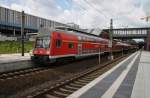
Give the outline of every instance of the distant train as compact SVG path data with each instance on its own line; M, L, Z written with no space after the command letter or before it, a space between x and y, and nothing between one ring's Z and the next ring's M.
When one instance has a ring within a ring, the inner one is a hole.
M75 30L70 28L58 27L54 29L50 28L41 28L43 29L39 30L38 35L35 42L35 47L33 50L31 58L34 62L51 62L49 63L55 62L60 58L77 58L90 56L94 55L99 54L99 52L103 53L106 52L110 52L111 50L114 52L118 52L123 50L127 50L135 48L135 47L129 44L124 43L116 41L113 41L112 44L112 48L109 48L109 41L110 40L101 38L98 36L81 31Z

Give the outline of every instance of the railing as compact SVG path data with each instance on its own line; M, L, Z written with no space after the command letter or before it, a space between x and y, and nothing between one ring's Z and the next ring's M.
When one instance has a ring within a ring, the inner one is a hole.
M17 41L17 37L10 37L4 36L0 36L0 41L7 41L5 40L13 41Z

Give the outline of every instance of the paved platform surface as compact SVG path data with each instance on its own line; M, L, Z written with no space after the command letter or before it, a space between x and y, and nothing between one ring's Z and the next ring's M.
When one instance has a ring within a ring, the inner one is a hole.
M8 63L20 61L30 60L30 56L29 53L25 53L25 56L21 56L21 53L17 54L0 54L0 64L4 63Z
M106 72L102 75L97 78L91 82L75 92L68 97L66 98L150 98L150 58L150 52L142 51L143 52L138 51L130 56L126 59L121 62L110 70Z
M34 66L30 60L30 56L29 53L25 53L25 56L21 56L20 52L19 54L0 54L0 73L5 72L7 72L20 69L29 68Z

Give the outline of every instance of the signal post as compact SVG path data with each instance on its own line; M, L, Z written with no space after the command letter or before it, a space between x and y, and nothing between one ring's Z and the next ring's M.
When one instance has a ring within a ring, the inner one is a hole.
M109 42L108 46L110 50L110 52L109 59L112 60L113 60L113 55L112 48L113 36L113 20L111 18L110 22L110 26L109 37Z

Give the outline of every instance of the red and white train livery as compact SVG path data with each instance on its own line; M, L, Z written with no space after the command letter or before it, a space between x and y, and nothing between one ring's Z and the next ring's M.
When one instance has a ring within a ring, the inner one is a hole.
M71 57L77 58L82 57L94 55L99 54L99 52L110 52L111 49L108 47L109 41L108 39L104 39L92 34L90 34L83 32L71 29L63 30L62 28L56 29L48 28L44 28L40 30L39 30L37 38L36 37L35 47L32 54L31 59L34 61L51 62L55 62L58 58ZM122 51L122 49L129 49L134 48L130 45L125 43L114 41L113 42L112 47L112 51Z

